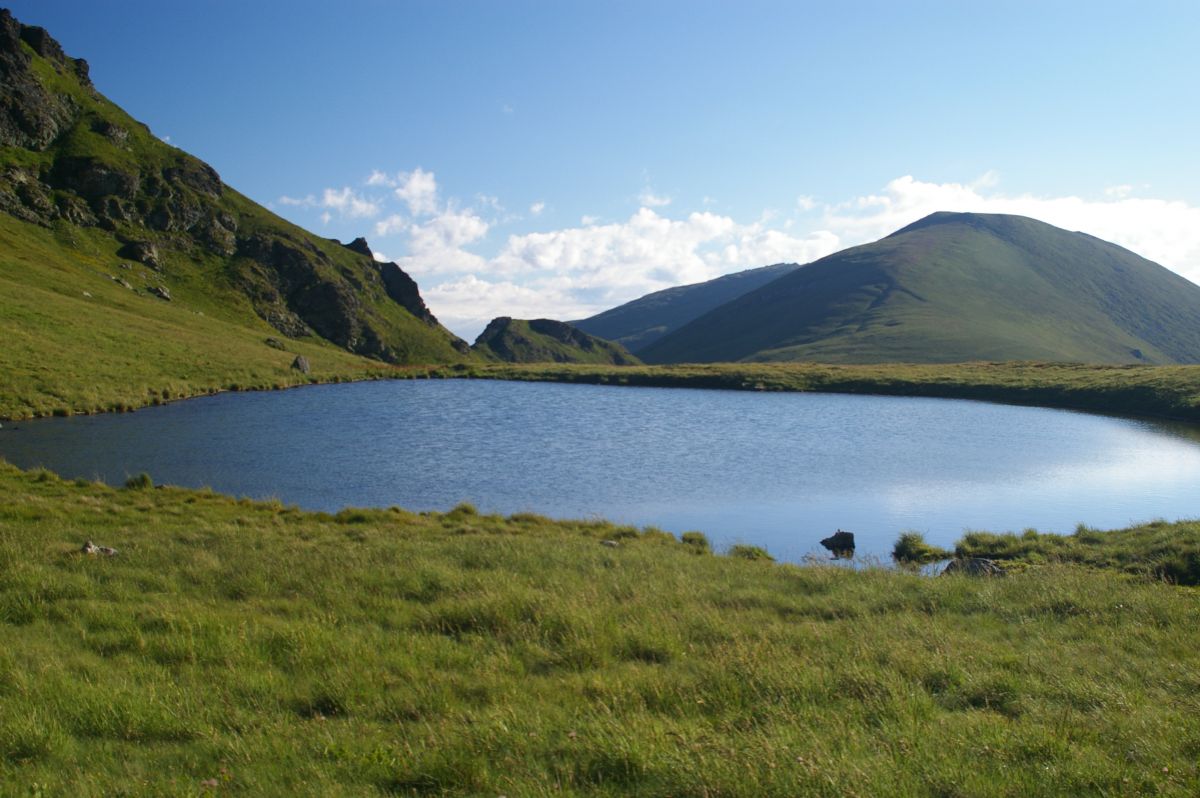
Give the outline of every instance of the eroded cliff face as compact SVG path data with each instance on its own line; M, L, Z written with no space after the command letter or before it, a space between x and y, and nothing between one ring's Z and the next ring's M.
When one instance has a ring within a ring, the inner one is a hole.
M7 10L0 10L0 212L49 229L69 225L106 231L118 242L117 256L151 267L167 283L187 271L219 263L216 278L248 300L255 313L287 337L319 336L351 351L391 362L410 361L416 352L443 352L448 359L470 351L466 344L441 327L422 301L416 284L396 263L378 264L363 239L344 246L312 235L289 224L227 187L213 167L163 142L94 90L85 61L68 57L45 29L20 24ZM413 346L413 335L425 339Z

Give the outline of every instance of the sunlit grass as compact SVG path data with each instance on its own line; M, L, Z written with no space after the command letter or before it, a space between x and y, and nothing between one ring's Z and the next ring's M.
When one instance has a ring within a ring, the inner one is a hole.
M1000 579L927 578L896 571L778 565L761 559L702 555L700 542L598 522L555 522L536 515L490 516L464 504L442 515L363 509L328 515L176 488L119 489L1 466L0 491L0 792L8 794L479 795L1194 795L1199 788L1200 608L1193 590L1116 572L1050 564ZM77 553L85 539L119 550L112 558Z

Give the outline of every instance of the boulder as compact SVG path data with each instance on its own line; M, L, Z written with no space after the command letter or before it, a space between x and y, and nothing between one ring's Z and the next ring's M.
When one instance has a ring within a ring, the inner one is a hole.
M953 574L963 574L971 576L1002 576L1004 571L1001 565L993 560L985 558L970 557L968 558L958 558L951 561L943 571L942 575Z
M849 532L838 529L835 534L820 541L821 545L830 551L836 556L843 556L852 555L856 549L854 534Z
M306 358L301 355L297 355L292 364L291 368L300 372L305 375L310 374L310 365Z
M161 263L159 253L155 244L148 241L129 241L117 254L121 256L132 259L144 264L157 271L161 271Z
M172 298L168 288L164 286L156 285L147 285L147 290L150 294L166 301L172 301Z

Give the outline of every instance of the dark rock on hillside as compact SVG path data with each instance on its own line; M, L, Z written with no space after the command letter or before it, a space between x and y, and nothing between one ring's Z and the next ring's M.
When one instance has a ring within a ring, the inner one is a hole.
M358 237L349 243L342 245L352 251L370 258L374 257L366 239L362 237Z
M137 240L128 242L118 252L119 256L137 261L157 271L162 268L158 250L153 242Z
M306 375L310 374L310 365L307 359L303 355L298 355L294 360L291 366L291 368L300 372Z
M420 295L417 283L394 262L388 262L378 266L388 297L405 308L414 316L433 326L437 325L438 321L428 309ZM365 241L360 238L355 241L363 241L365 247Z
M68 68L84 79L87 73L86 63L81 65L64 56L61 49L43 29L22 25L12 17L9 11L0 8L0 145L21 147L37 151L43 150L73 123L78 113L78 105L68 96L48 92L30 69L31 57L25 46L40 54L61 70Z

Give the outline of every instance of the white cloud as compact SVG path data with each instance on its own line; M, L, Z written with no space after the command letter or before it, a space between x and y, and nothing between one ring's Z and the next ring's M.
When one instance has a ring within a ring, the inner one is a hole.
M546 207L546 203L542 201L532 203L529 209L530 214L535 217L540 216Z
M396 185L396 181L380 170L373 170L365 182L369 186L380 186L393 187Z
M664 195L657 194L647 186L639 195L639 202L644 206L650 208L668 206L672 201L671 197Z
M378 204L357 194L347 186L339 190L326 188L319 203L321 207L338 211L342 215L349 218L370 218L379 214L380 208Z
M409 226L409 220L405 217L399 214L392 214L375 224L375 231L377 236L382 237L386 237L407 230Z
M407 204L411 213L416 216L434 214L437 209L437 185L434 173L426 171L419 167L411 172L402 172L397 175L395 195Z
M591 215L583 215L580 220L580 224L584 226L592 226L596 224L600 221L599 217Z

